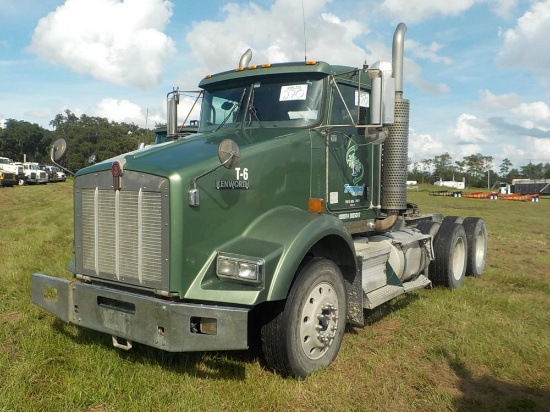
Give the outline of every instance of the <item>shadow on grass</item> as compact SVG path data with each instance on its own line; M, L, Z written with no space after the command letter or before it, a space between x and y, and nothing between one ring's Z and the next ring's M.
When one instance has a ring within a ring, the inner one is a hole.
M407 293L391 300L371 310L367 309L364 310L365 322L365 326L372 325L383 320L385 318L391 314L402 309L421 298L417 293Z
M464 363L455 356L450 355L447 350L442 349L442 354L459 379L458 386L463 395L455 400L455 404L456 410L461 412L480 411L514 411L545 412L550 411L550 389L531 388L523 385L505 382L486 375L479 378L473 376L472 372L468 369Z
M259 333L260 318L255 317L252 321L253 325L249 331L249 349L240 351L196 352L176 353L164 351L134 342L131 350L126 351L113 347L110 335L74 325L70 325L58 319L54 320L53 326L56 331L72 340L76 345L101 346L118 354L121 359L132 363L141 364L148 363L175 372L201 378L228 380L245 380L245 364L259 363L261 367L271 372L276 373L265 361L262 355ZM365 318L365 325L371 325L382 320L388 315L405 307L419 298L416 294L406 294L384 304L373 310L364 310ZM346 333L356 334L354 327L348 324L346 328ZM267 313L259 314L257 310L255 315L264 317Z
M139 364L148 364L161 367L173 372L200 378L227 380L245 380L245 365L257 362L259 355L255 346L248 350L236 351L198 352L177 353L164 351L134 342L132 349L127 351L112 347L112 336L88 329L67 324L60 320L55 320L53 326L58 332L66 336L78 345L101 346L108 350L114 351L123 361Z

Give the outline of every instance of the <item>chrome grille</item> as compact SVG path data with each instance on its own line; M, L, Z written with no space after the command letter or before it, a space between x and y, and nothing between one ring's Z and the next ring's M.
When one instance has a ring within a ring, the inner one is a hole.
M128 179L135 185L125 186L119 191L100 185L93 187L77 182L75 204L77 209L75 231L77 270L83 274L119 282L160 289L168 288L168 221L168 180L153 176L139 175L139 179L131 179L128 175L136 172L124 172L123 180ZM109 171L107 177L99 178L100 182L113 183ZM87 176L83 183L94 181L93 177ZM151 187L158 189L152 192Z

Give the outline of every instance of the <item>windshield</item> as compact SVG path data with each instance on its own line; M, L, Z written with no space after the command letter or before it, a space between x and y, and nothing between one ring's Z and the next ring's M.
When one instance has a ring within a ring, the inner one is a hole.
M292 79L270 78L261 79L251 84L243 84L242 86L229 88L206 91L201 110L200 132L209 132L218 130L222 128L281 127L305 127L314 125L319 121L321 108L323 84L322 79L298 78L294 75Z

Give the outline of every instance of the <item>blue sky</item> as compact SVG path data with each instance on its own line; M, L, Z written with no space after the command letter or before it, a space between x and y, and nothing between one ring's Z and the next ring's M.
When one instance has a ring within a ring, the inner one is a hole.
M100 116L153 128L156 122L166 122L165 96L174 86L193 91L203 75L235 67L242 53L249 47L253 50L252 63L303 60L305 44L308 58L361 67L364 61L390 60L393 31L399 22L407 23L404 95L411 101L411 112L409 152L412 162L449 152L455 161L474 153L493 156L496 171L503 158L509 158L515 166L550 161L550 1L504 0L302 0L283 0L229 1L127 0L0 0L0 121L7 119L25 120L49 128L49 121L67 109L78 115Z

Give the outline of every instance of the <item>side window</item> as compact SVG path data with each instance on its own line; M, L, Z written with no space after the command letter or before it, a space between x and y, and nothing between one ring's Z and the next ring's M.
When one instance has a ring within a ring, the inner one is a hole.
M369 101L370 94L366 91L359 91L358 86L349 85L340 83L336 86L333 86L333 97L331 117L331 125L339 126L366 125L368 117ZM357 128L357 131L351 131L348 133L363 133L364 128ZM347 129L344 133L348 134Z

